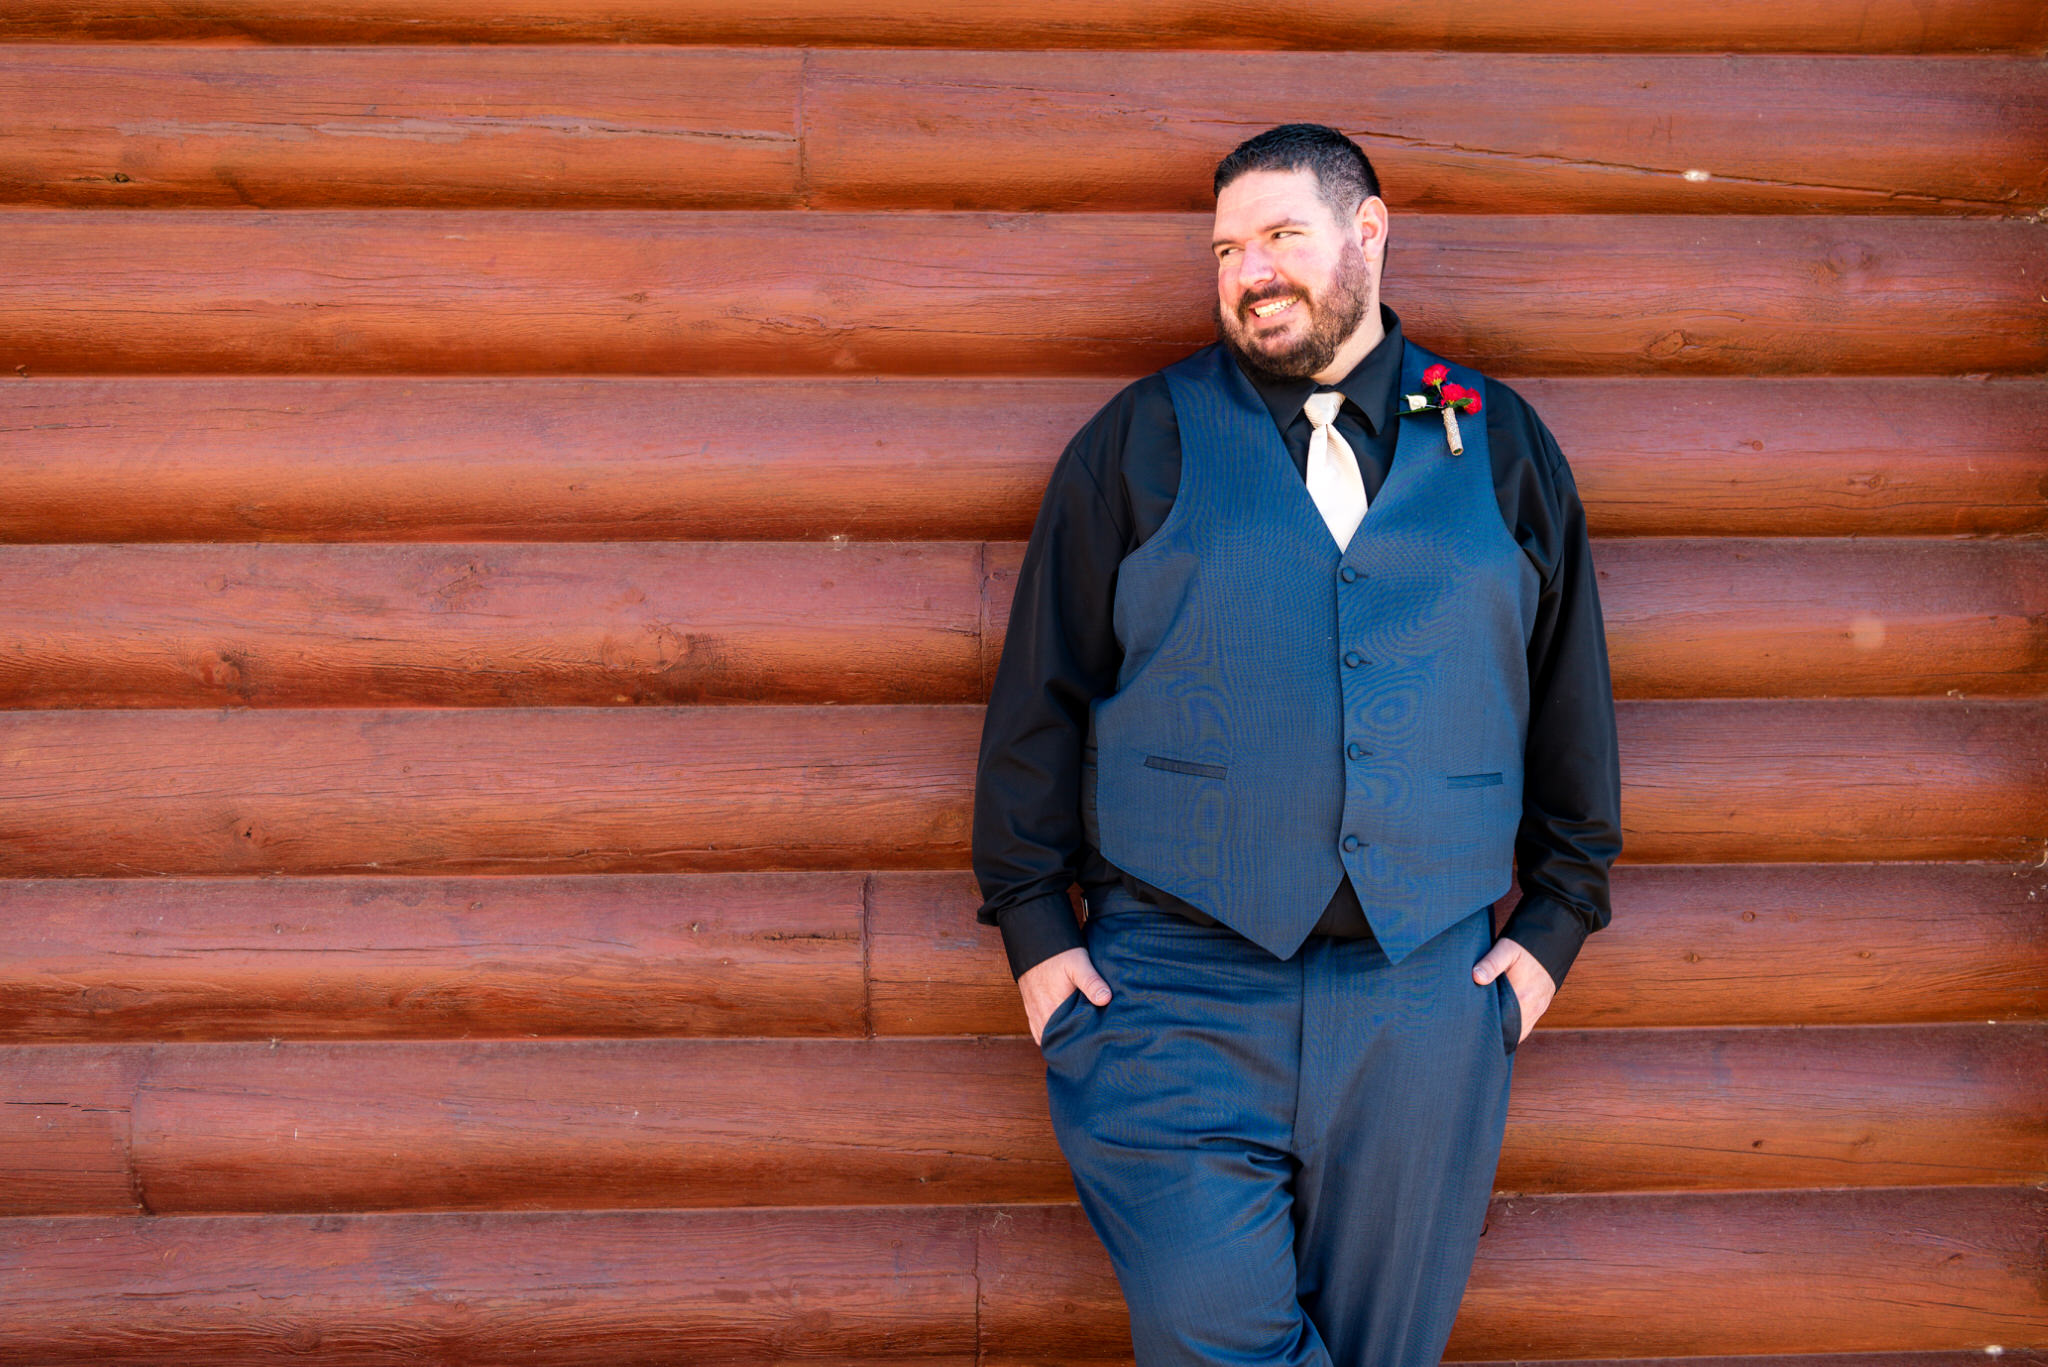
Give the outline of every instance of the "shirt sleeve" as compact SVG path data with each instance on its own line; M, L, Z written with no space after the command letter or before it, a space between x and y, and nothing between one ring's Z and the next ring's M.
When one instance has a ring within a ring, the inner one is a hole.
M1079 805L1082 751L1092 699L1113 692L1122 656L1113 625L1114 586L1131 522L1126 501L1105 495L1105 487L1122 490L1116 475L1135 397L1133 385L1113 399L1075 435L1054 467L1022 560L1003 647L985 715L976 773L971 858L984 900L975 915L979 923L999 925L1013 977L1067 948L1085 944L1067 892L1081 872L1086 852Z
M1515 843L1520 898L1501 933L1536 957L1559 987L1585 939L1610 921L1609 871L1621 848L1618 736L1602 614L1584 511L1571 471L1549 430L1526 402L1516 397L1501 406L1510 439L1523 442L1530 458L1529 475L1541 485L1528 502L1530 520L1548 524L1534 540L1550 552L1527 653L1530 695L1522 819Z

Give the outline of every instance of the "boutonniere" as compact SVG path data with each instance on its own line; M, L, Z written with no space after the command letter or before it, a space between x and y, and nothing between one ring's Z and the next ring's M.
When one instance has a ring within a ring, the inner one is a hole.
M1402 395L1403 415L1426 412L1442 412L1451 454L1462 454L1463 447L1456 417L1459 408L1476 415L1481 411L1482 401L1478 393L1448 380L1449 371L1445 365L1437 364L1425 370L1422 376L1426 392Z

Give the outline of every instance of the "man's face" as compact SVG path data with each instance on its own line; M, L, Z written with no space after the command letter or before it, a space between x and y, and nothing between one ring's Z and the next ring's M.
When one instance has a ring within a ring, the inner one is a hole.
M1213 246L1218 268L1217 325L1219 336L1258 368L1279 376L1306 377L1326 369L1373 302L1371 268L1361 248L1356 224L1341 221L1319 195L1312 170L1247 172L1228 183L1217 198Z

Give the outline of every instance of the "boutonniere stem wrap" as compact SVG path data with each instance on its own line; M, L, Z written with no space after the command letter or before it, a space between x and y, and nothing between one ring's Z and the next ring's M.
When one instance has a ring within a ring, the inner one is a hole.
M1402 394L1403 415L1421 412L1441 412L1451 453L1455 455L1462 454L1463 444L1455 413L1461 409L1474 416L1481 412L1482 401L1478 393L1448 380L1448 368L1440 363L1424 370L1423 379L1426 393Z

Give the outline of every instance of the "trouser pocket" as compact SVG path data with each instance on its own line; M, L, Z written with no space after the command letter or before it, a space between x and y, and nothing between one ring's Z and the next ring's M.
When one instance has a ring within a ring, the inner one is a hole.
M1503 1046L1505 1054L1512 1056L1515 1052L1522 1032L1522 1016L1518 996L1504 971L1493 980L1499 1003Z

